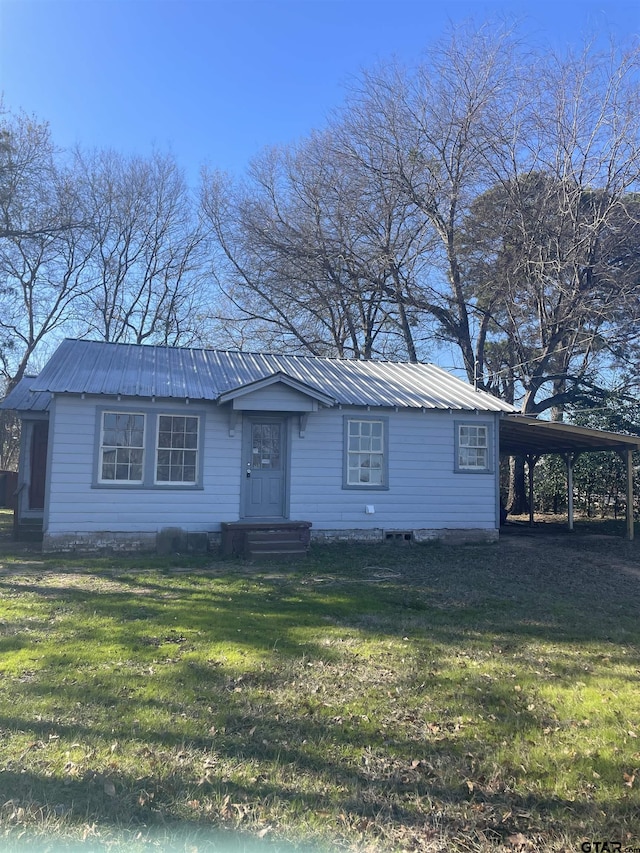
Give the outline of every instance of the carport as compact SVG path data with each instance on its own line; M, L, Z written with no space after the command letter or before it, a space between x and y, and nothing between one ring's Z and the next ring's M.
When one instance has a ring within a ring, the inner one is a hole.
M568 528L573 530L574 520L573 495L573 465L580 455L587 452L610 450L617 452L625 462L626 470L626 535L629 540L634 539L633 494L633 481L634 475L633 452L640 450L640 437L626 435L555 422L546 421L527 416L507 414L500 420L500 454L525 456L528 466L530 519L533 523L533 494L535 465L541 456L548 454L560 454L566 462L567 475Z

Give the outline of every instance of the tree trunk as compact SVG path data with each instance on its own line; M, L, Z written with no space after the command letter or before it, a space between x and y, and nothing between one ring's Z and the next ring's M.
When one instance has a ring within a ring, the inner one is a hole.
M528 514L529 510L529 506L525 474L525 456L510 456L509 463L509 487L506 507L509 514L516 515Z

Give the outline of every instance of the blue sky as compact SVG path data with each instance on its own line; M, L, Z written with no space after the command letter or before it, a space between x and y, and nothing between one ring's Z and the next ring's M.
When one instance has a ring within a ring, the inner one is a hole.
M26 111L50 122L54 139L60 146L111 147L126 153L148 154L152 149L171 150L194 182L201 164L240 173L264 146L290 143L323 125L326 115L344 99L345 87L362 69L394 56L409 63L418 61L425 46L441 35L449 23L472 18L478 22L500 19L519 22L532 43L562 49L587 37L626 39L640 33L640 3L623 0L553 0L509 2L457 0L439 2L404 0L147 0L0 0L0 85L6 109Z

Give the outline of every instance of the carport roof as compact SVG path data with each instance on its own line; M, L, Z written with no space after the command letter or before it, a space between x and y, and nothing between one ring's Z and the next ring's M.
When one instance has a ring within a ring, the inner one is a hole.
M531 454L535 455L577 453L606 450L640 450L640 436L632 436L561 423L546 421L522 415L509 414L502 417L500 423L500 451L509 455L524 454Z

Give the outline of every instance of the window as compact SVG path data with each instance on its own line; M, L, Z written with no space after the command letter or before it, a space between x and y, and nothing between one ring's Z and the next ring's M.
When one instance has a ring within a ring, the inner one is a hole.
M102 413L100 467L100 482L116 482L143 483L143 466L145 419L143 414L107 411Z
M346 419L345 433L346 451L346 466L344 487L367 488L386 488L387 484L386 420L362 419Z
M198 433L199 417L192 416L159 415L156 454L156 473L155 478L157 483L183 483L192 484L196 483L197 473Z
M117 411L98 408L96 417L95 448L96 465L93 481L93 487L122 487L143 489L202 488L203 476L203 455L202 451L204 412L184 414L178 408L168 412L149 410L143 413L133 409L128 412L124 406Z
M488 424L466 424L457 423L456 458L456 471L475 471L486 472L491 469L490 446L490 428Z

